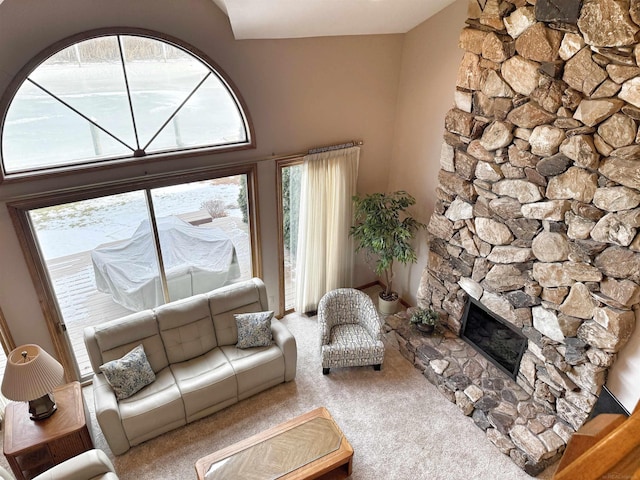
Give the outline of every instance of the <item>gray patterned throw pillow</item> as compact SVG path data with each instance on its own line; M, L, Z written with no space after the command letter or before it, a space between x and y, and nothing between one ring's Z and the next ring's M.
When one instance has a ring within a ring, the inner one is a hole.
M235 347L243 349L254 347L258 347L271 345L273 341L271 329L271 321L274 311L267 311L265 312L247 313L234 315L236 321L238 333L238 342Z
M124 400L151 383L155 380L155 375L148 361L142 345L139 345L119 359L108 362L99 367L102 372L113 389L118 400Z

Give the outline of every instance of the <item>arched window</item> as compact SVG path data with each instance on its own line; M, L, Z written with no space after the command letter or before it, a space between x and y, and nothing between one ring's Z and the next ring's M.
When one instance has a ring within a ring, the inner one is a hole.
M111 30L90 33L64 41L35 59L17 77L2 102L2 112L0 153L3 179L84 168L90 166L182 152L231 150L253 146L250 124L239 95L222 73L194 49L166 36L139 30L129 30L115 33Z

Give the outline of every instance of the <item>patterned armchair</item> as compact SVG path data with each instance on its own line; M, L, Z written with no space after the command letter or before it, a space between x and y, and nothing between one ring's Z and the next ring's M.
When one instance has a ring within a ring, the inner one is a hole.
M370 297L362 291L348 288L344 288L331 291L325 294L320 301L318 307L318 316L323 374L328 374L331 367L344 367L373 365L376 370L380 370L384 355L384 346L381 339L381 322L377 311Z

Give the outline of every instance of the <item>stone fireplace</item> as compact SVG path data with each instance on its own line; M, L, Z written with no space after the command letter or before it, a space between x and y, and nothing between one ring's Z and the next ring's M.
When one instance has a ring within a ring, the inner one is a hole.
M439 389L487 432L487 437L529 473L536 474L563 451L568 438L586 421L606 380L607 372L634 330L640 293L640 136L638 129L640 114L640 0L470 0L468 25L461 32L459 44L464 51L457 79L454 107L446 115L436 207L429 223L429 257L418 295L420 305L437 309L447 329L441 338L425 338L392 318L389 329L396 332L401 348ZM514 381L477 356L459 337L464 309L470 296L527 336L527 346Z

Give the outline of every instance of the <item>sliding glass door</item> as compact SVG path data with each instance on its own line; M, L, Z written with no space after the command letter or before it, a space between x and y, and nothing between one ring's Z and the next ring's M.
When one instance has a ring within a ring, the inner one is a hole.
M60 328L71 351L79 379L89 378L92 372L83 340L83 328L116 318L252 277L254 262L249 210L248 174L240 174L189 182L143 188L76 201L25 210L40 261L53 293Z
M196 182L160 188L151 190L163 264L171 300L206 292L241 279L251 278L251 261L248 224L243 220L243 210L240 204L246 204L246 192L241 193L241 187L247 179L238 175L205 182Z
M280 261L280 279L281 303L284 307L285 312L293 311L294 307L296 282L296 258L300 194L300 184L302 168L302 158L279 163L278 168L278 184L280 239L279 251Z
M143 190L30 210L28 214L37 240L41 258L48 274L62 320L61 324L67 335L74 354L81 378L89 375L92 371L83 341L83 329L87 326L99 323L132 313L129 309L107 293L104 278L100 273L100 268L92 259L92 253L99 248L115 248L127 242L139 224L148 218L145 196ZM108 266L110 277L125 276L127 267L122 265ZM149 266L150 273L158 273L157 264Z

